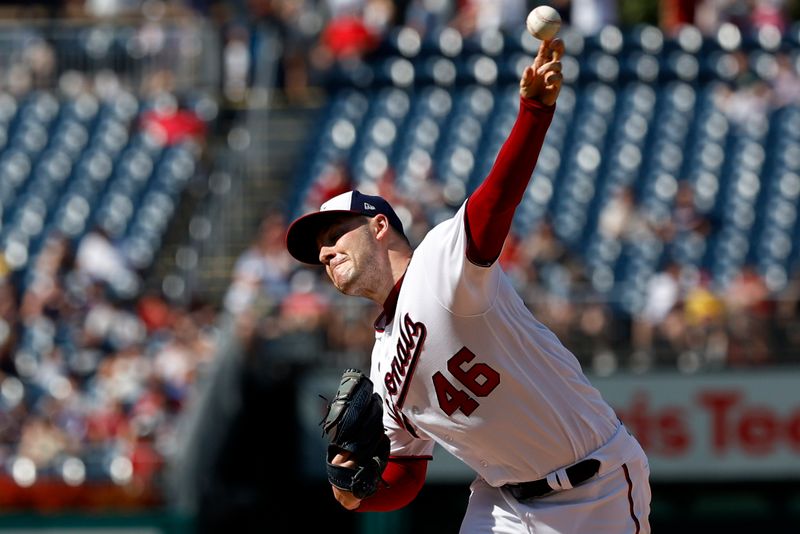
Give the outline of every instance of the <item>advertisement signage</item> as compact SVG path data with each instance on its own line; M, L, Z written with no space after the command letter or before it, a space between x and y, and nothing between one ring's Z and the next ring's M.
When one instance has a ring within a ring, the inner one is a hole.
M654 479L702 480L735 478L768 479L800 477L800 369L715 373L706 375L657 374L611 377L593 381L647 451Z

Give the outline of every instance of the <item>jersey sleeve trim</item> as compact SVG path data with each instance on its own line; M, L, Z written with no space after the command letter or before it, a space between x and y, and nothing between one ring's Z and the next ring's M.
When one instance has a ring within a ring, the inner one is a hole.
M402 462L395 461L390 458L388 465L382 474L383 482L375 494L361 501L356 511L361 512L381 512L397 510L404 507L415 499L424 484L427 470L427 462L421 460Z

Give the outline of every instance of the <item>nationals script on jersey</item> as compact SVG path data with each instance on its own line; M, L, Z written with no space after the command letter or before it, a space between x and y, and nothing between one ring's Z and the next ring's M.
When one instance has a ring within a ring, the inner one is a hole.
M615 413L585 377L575 356L565 348L552 332L533 317L496 261L490 268L473 265L465 256L467 241L464 225L465 204L455 216L436 226L416 249L396 295L396 308L385 325L376 325L376 342L372 356L371 378L384 399L384 423L392 443L392 456L431 457L435 442L468 465L492 486L538 479L557 469L576 462L609 441L621 425Z

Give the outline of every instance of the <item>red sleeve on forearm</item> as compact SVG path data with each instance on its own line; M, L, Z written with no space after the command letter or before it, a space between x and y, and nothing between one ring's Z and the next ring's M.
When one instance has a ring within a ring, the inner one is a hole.
M382 477L386 484L382 484L377 492L369 498L364 499L356 510L360 512L383 512L396 510L405 507L416 497L424 484L427 468L427 460L421 459L406 460L400 461L390 459L388 464L383 473Z
M472 262L481 265L489 265L499 257L505 239L510 229L515 210L521 201L527 188L555 110L555 106L547 106L534 100L521 98L518 117L507 139L501 148L493 166L485 180L468 199L466 209L466 226L468 238L467 257Z

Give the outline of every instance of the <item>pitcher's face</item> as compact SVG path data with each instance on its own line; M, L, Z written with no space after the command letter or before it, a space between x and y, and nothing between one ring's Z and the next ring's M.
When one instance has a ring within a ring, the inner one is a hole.
M336 288L344 294L358 296L363 296L370 293L375 287L377 272L369 267L377 250L374 236L370 231L368 218L360 216L345 217L335 222L317 236L317 243L320 248L319 257L320 262L325 266L326 272Z

